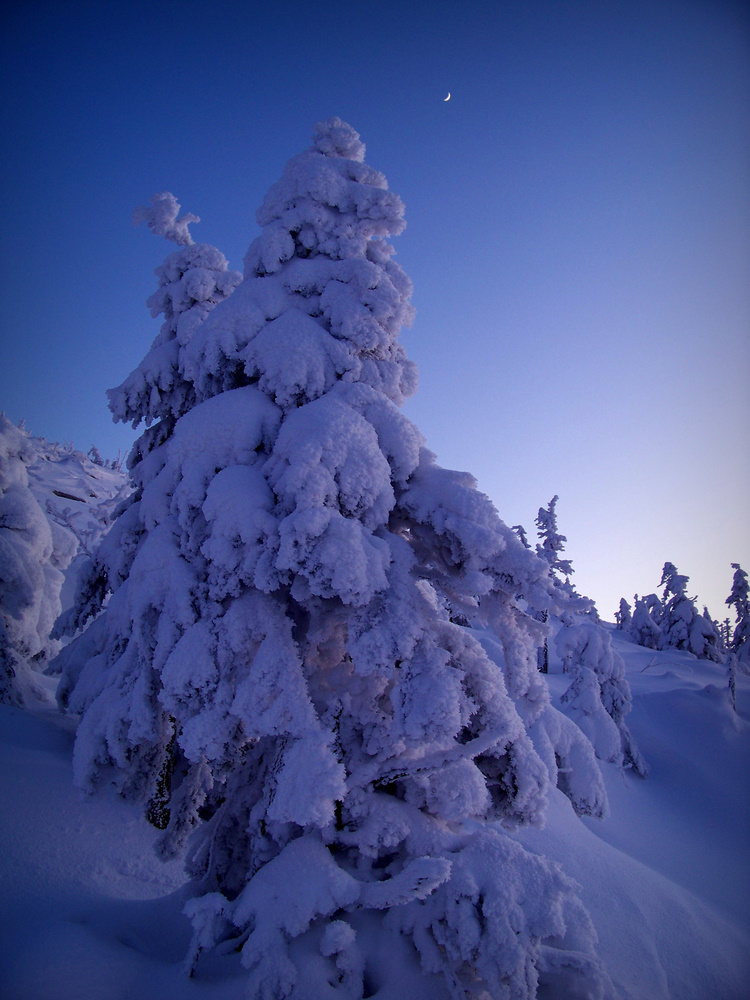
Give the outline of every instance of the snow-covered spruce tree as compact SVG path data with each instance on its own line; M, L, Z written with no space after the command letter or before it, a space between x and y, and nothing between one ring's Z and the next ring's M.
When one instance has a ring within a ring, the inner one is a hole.
M410 317L410 286L384 238L403 229L402 204L364 159L364 147L351 127L333 118L315 127L313 147L292 160L257 214L262 231L246 255L244 280L179 349L179 413L164 399L169 433L157 433L135 451L136 495L98 554L99 575L82 594L77 619L103 611L62 653L61 702L81 717L74 759L77 781L88 788L108 778L164 819L163 852L177 851L194 829L188 864L196 893L186 908L195 929L190 969L205 949L232 940L250 974L249 995L259 997L364 996L368 936L361 932L363 913L380 914L382 932L411 936L426 971L443 974L453 997L533 998L541 980L560 998L577 977L576 995L601 996L606 979L593 956L592 931L569 882L556 866L523 850L504 830L540 821L557 760L578 777L577 808L601 809L603 792L591 745L571 721L553 709L534 660L543 628L521 609L519 593L535 607L556 606L547 564L525 548L466 474L442 470L397 405L415 388L415 373L396 337ZM450 623L446 603L478 613L497 636L495 663L469 630ZM318 962L296 968L289 944L308 931L321 932ZM377 970L369 970L368 996L376 989ZM136 405L151 406L145 390Z
M621 598L618 611L615 614L615 620L617 629L623 631L628 632L632 623L632 615L631 608L628 602L625 598Z
M738 665L746 672L750 673L750 589L748 585L748 576L738 563L732 563L734 574L731 592L725 603L735 611L735 626L729 644L729 651L736 656Z
M721 662L723 658L720 649L720 638L717 630L709 615L701 615L696 608L694 599L687 596L686 589L689 577L679 574L675 565L667 561L664 565L660 584L664 586L662 611L660 622L660 648L673 647L690 651L697 657Z
M656 594L650 594L639 598L637 593L634 598L634 607L631 621L627 632L636 643L647 648L659 649L661 644L661 631L660 623L663 610L661 602Z
M571 561L558 558L564 548L566 537L558 533L555 507L559 497L555 494L547 508L539 508L535 522L540 540L536 546L536 553L549 564L551 577L555 586L564 591L566 595L571 595L573 591L568 578L573 572ZM549 671L549 639L545 633L542 644L537 650L537 661L539 669L544 675ZM537 611L537 620L547 623L549 612L544 608ZM529 548L525 533L521 526L515 526L513 530L517 532L525 546Z
M77 546L75 537L47 517L29 488L27 466L34 460L35 452L29 433L0 414L0 702L23 705L44 696L44 690L33 674L44 669L61 644L50 638L51 627L61 610L60 595L64 579L63 572L73 559Z
M555 495L550 502L547 508L539 508L535 522L540 540L536 547L537 553L549 563L553 575L560 586L566 589L573 589L569 579L574 571L570 560L561 558L567 538L558 532L556 508L559 496Z

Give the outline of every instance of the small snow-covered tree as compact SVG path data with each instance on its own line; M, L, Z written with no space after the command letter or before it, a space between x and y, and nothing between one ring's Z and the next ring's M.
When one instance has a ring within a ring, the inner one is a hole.
M585 916L566 877L544 858L529 854L503 831L542 819L548 786L563 773L578 811L601 813L605 795L591 745L572 721L554 710L534 658L545 629L524 607L556 609L560 599L547 563L522 545L468 475L442 469L398 406L416 387L416 374L396 336L411 316L410 285L385 239L403 228L402 204L364 159L364 147L351 127L333 118L315 127L312 147L291 160L257 214L262 230L245 257L245 280L182 338L174 294L158 298L173 309L163 343L110 400L117 418L158 420L130 458L137 490L100 549L67 627L92 622L61 654L61 703L81 715L74 760L77 782L88 789L109 777L163 826L162 852L177 852L197 827L188 864L196 891L186 910L194 925L191 970L204 950L230 938L241 951L252 996L286 998L299 978L288 944L312 927L322 929L318 967L327 970L330 996L361 997L364 947L355 930L357 909L385 914L385 932L410 934L427 970L442 973L453 997L532 998L539 978L579 976L592 996L603 983ZM450 620L448 609L469 610L488 631L486 643Z
M527 534L524 527L520 525L514 525L512 529L518 536L525 549L530 549L530 543L529 545Z
M730 651L736 658L738 666L746 672L750 672L750 588L748 584L748 576L738 563L732 563L734 573L731 593L725 603L735 611L735 626L729 644Z
M621 598L618 611L615 614L615 620L617 629L623 631L629 631L632 623L632 614L630 605L625 598Z
M557 650L572 678L570 686L562 695L562 702L570 705L577 723L590 739L599 758L633 768L639 775L646 776L648 768L625 721L625 717L632 708L632 698L629 685L625 677L625 666L621 656L613 649L609 633L597 623L585 623L562 627L556 637Z
M540 540L536 547L537 553L549 563L553 575L560 585L567 588L571 587L569 578L574 572L571 560L561 558L567 538L558 532L556 508L559 498L556 494L550 502L547 508L539 508L535 522L537 526Z
M569 595L574 591L568 579L573 571L571 561L559 559L560 554L564 549L564 543L568 540L557 531L556 505L559 498L556 494L550 502L547 508L539 508L535 521L540 539L536 546L536 553L549 564L551 577L555 585ZM537 651L537 662L539 670L545 674L549 672L549 637L545 634L541 645ZM544 608L537 611L537 618L544 623L548 622L549 612ZM518 525L515 529L523 543L528 547L527 540L522 528Z
M44 697L44 690L33 674L44 669L61 644L50 638L51 627L61 610L60 595L64 580L63 571L71 562L77 547L76 538L47 517L29 488L27 468L34 458L34 449L29 433L22 427L16 427L4 414L0 414L0 701L20 705Z
M686 589L689 577L679 574L673 563L665 562L663 569L661 583L664 587L662 612L660 622L660 648L671 647L688 650L698 657L711 659L719 663L723 658L720 649L720 636L710 616L700 614L696 608L694 599L687 596Z
M661 602L656 594L647 595L640 598L636 594L634 600L634 607L631 622L628 631L630 635L636 643L648 648L656 649L660 648L661 640L661 630L660 623L662 612L662 606Z

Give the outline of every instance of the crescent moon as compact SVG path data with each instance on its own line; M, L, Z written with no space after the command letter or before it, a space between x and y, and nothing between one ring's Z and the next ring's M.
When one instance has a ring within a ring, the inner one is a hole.
M451 98L451 94L449 91L448 94L446 98L444 98L444 102L446 102L450 100Z

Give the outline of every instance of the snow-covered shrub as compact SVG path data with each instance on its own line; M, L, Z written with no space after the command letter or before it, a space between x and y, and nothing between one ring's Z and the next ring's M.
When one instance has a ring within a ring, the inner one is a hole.
M557 652L564 661L565 669L572 677L571 685L562 696L562 701L570 706L576 722L589 738L599 758L631 767L641 775L647 774L647 766L625 722L625 716L632 708L632 699L622 658L612 647L610 636L604 628L595 623L562 626L556 637Z
M612 649L610 636L602 626L593 601L578 594L570 580L573 570L571 561L560 557L567 539L558 530L556 508L558 497L554 496L546 509L540 508L536 521L540 539L536 552L549 563L552 577L561 596L562 611L549 616L544 611L538 616L548 621L554 634L555 649L565 671L572 675L571 683L560 699L569 716L586 736L597 757L635 770L642 775L647 774L647 767L625 722L625 717L632 707L632 700L621 657ZM557 784L563 788L578 812L601 816L607 812L606 795L596 795L597 784L587 753L576 747L564 763ZM549 661L548 639L538 656L543 670L547 672ZM627 622L630 608L623 600L620 609L621 619ZM576 760L578 773L569 765ZM564 738L561 730L557 739ZM559 731L559 722L554 728Z
M35 449L29 433L0 414L0 618L0 701L19 705L43 694L43 689L34 678L34 671L42 671L59 648L59 642L50 638L52 626L61 609L60 595L64 580L63 572L71 562L77 548L76 537L48 517L29 488L28 467L35 459Z
M136 445L130 461L137 490L100 548L68 628L99 617L61 653L61 704L81 716L74 758L76 780L87 789L110 778L165 828L160 850L172 854L193 834L188 860L196 894L187 907L195 932L188 968L194 968L202 951L228 940L242 951L253 997L288 997L298 977L289 943L323 926L321 956L350 997L361 997L364 948L347 916L360 909L387 913L391 931L410 933L426 967L442 972L454 997L532 998L539 974L580 976L593 996L603 981L574 891L554 865L521 849L504 831L543 820L547 789L560 771L578 778L577 800L598 812L603 791L590 742L555 709L535 659L545 629L524 607L555 609L561 597L545 562L525 547L468 475L441 469L397 404L414 391L417 377L396 336L411 316L410 285L384 238L403 229L403 207L381 174L364 164L364 147L351 127L335 118L316 126L312 147L292 160L257 214L262 231L246 253L244 281L181 340L177 322L177 380L155 396L147 390L160 366L147 364L138 390L111 396L118 417L159 420ZM475 632L451 623L448 606L492 630L498 655L489 656ZM570 913L581 935L571 948Z

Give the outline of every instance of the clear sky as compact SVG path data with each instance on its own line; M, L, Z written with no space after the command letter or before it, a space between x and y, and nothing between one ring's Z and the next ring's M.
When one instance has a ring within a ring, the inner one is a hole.
M12 2L0 14L2 107L2 212L0 409L38 435L113 456L133 442L133 430L112 424L104 395L138 364L159 329L144 305L157 283L152 272L172 246L130 223L132 209L166 189L203 222L192 227L194 239L219 246L236 269L257 230L254 212L289 157L309 146L312 123L337 114L361 132L368 156L406 203L407 231L395 240L398 259L413 281L417 319L402 341L420 370L420 391L405 407L444 466L471 471L509 525L522 523L533 539L536 510L559 493L558 515L578 586L610 621L620 597L657 590L663 561L673 561L716 618L723 618L735 560L750 567L750 7L730 0L591 0L309 2Z

